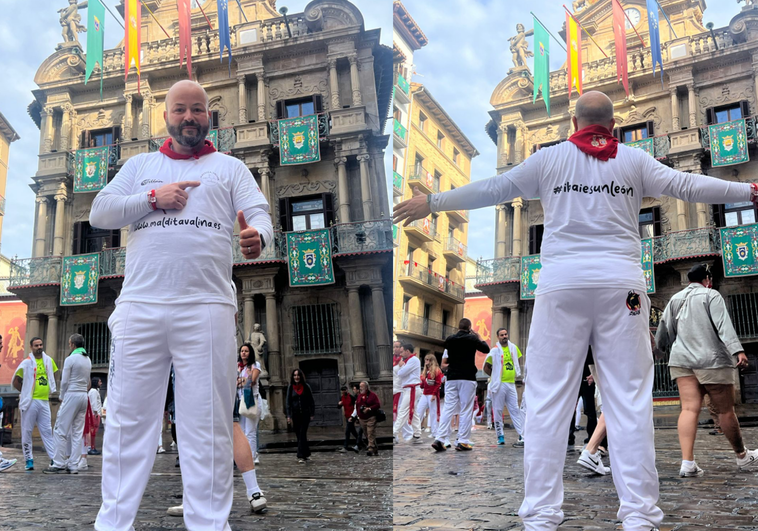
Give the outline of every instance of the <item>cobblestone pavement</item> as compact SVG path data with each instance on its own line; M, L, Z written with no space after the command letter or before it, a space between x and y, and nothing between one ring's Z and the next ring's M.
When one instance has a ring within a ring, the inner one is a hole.
M251 515L240 473L235 471L234 486L235 495L230 521L233 531L254 530L364 530L383 531L391 529L392 509L392 450L371 458L353 453L340 454L333 451L314 451L311 461L305 465L298 464L294 453L261 454L261 465L256 466L259 483L268 501L268 511L261 515ZM75 475L45 475L41 472L47 464L42 448L35 448L35 471L25 471L21 451L14 448L2 448L4 457L20 459L15 466L0 474L0 531L36 531L43 529L91 530L100 504L101 456L88 456L89 470ZM136 531L154 531L184 528L182 519L168 516L165 511L169 506L181 504L181 478L175 465L176 453L158 454L135 524Z
M396 531L446 530L450 529L489 530L523 529L517 514L523 495L523 450L511 447L516 438L514 430L506 431L507 446L497 447L495 433L481 426L473 432L474 451L464 453L450 450L438 456L428 445L400 444L394 448L394 527ZM699 429L694 456L706 475L699 478L679 478L680 457L676 428L656 429L657 464L661 488L660 506L666 515L660 531L685 530L758 530L758 468L753 472L738 471L731 448L723 436L710 436L707 429ZM565 520L558 530L610 530L621 527L616 517L618 502L612 478L594 475L576 464L582 446L578 443L576 452L568 453L564 470L565 498L564 506ZM744 439L749 448L758 448L758 427L743 428ZM576 442L581 443L586 433L578 432Z

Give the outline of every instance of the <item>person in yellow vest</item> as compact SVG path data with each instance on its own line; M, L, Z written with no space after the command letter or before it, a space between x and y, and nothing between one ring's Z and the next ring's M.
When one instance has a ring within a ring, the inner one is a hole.
M507 328L499 328L497 332L498 344L492 348L484 363L483 369L485 373L491 376L488 387L492 400L495 427L499 445L504 445L503 418L503 407L507 407L509 415L518 434L518 441L513 444L514 447L523 447L523 413L518 404L518 395L515 383L516 378L521 376L521 368L518 360L522 357L522 353L516 345L509 341Z
M59 371L55 361L43 351L43 342L41 338L35 336L30 342L32 353L20 363L14 375L12 386L20 392L19 399L19 408L21 415L22 447L26 464L25 469L32 471L34 467L32 449L32 434L35 424L38 428L46 451L50 459L53 460L55 451L49 402L49 394L56 392L54 373Z

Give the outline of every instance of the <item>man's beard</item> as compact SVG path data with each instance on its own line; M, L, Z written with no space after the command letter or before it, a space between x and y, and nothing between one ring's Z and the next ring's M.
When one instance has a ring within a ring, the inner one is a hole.
M178 127L167 123L167 129L170 135L176 142L185 147L194 148L202 143L205 139L210 129L210 123L202 127L198 122L192 121L183 121ZM180 134L185 127L192 127L196 129L197 133L194 135L186 135Z

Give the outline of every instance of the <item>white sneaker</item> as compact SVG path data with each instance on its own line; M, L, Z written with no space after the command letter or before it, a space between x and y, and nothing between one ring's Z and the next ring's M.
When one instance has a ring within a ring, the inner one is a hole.
M260 460L258 456L256 454L255 460L254 458L254 463L255 465L259 465L260 464Z
M159 454L162 454L166 452L163 446L159 446L157 450L158 455Z
M0 472L4 471L16 464L17 460L18 459L13 459L9 460L0 458Z
M170 445L170 447L172 450L176 448L176 443L172 441Z
M580 465L589 470L601 475L609 475L611 472L610 467L605 467L599 454L591 454L588 450L584 449L581 454L577 462Z
M251 507L252 512L256 513L260 513L265 509L267 505L267 501L262 492L258 492L248 496Z
M685 467L684 462L682 465L679 473L680 477L699 477L704 475L704 471L697 464L697 463L693 461L693 465L690 467Z
M167 511L168 516L173 516L182 517L183 515L183 504L178 506L170 507Z
M88 464L86 458L81 458L79 462L78 469L80 471L84 471L88 469Z
M737 464L739 468L744 469L753 466L758 466L758 449L754 450L747 450L746 455L742 458L737 458Z
M413 444L420 444L422 443L422 439L420 435L419 436L415 436L414 434L412 441Z

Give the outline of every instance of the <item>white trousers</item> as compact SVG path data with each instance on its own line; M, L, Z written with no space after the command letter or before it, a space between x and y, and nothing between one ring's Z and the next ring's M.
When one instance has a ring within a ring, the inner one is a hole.
M515 383L501 382L497 391L492 393L492 401L494 413L494 419L496 432L498 437L504 436L503 427L503 413L504 407L506 407L514 427L520 437L523 435L523 413L519 407L518 400L518 394Z
M32 433L35 426L37 426L46 451L51 461L55 454L55 448L51 423L51 415L49 401L45 400L33 399L28 409L21 414L22 447L25 460L33 459L32 444Z
M422 395L418 404L418 413L419 421L423 420L425 414L428 412L429 415L428 420L428 426L432 435L436 436L438 423L437 410L437 398L433 395ZM441 414L441 408L440 410L440 416Z
M53 460L53 466L60 468L67 468L71 470L78 470L83 448L83 433L88 401L88 396L86 391L80 392L70 392L66 393L56 419L54 434L55 450Z
M398 407L398 414L393 429L393 434L399 438L402 433L404 425L408 423L410 414L411 398L411 388L404 388L401 397ZM410 423L414 437L421 437L421 418L419 410L419 404L422 393L420 386L415 387L415 399L413 417Z
M183 488L184 521L187 531L231 531L227 521L231 509L233 484L232 411L236 382L235 308L230 305L216 304L194 304L166 305L127 302L118 304L109 321L112 339L109 375L109 403L103 447L102 482L102 504L94 526L97 531L134 531L133 523L156 457L155 436L160 429L172 362L174 366L178 447L182 459L181 468Z
M565 420L571 417L576 403L588 346L592 345L598 380L609 413L606 417L613 479L620 501L618 515L625 531L648 531L661 523L664 514L656 505L659 495L658 477L655 462L652 392L654 372L648 325L650 303L646 293L637 293L642 308L634 311L627 307L629 289L568 289L537 296L530 330L527 363L528 382L525 391L529 407L524 429L525 497L519 512L527 531L555 531L563 519L563 472L569 427Z
M445 402L437 432L436 440L443 442L447 440L450 434L450 428L452 417L459 413L458 443L470 444L470 436L473 420L474 399L475 397L477 384L475 381L463 380L448 380L445 384Z
M242 416L241 415L239 424L249 443L253 457L255 458L258 454L257 449L257 431L260 417L250 418ZM260 404L260 396L256 395L255 399L257 404Z

